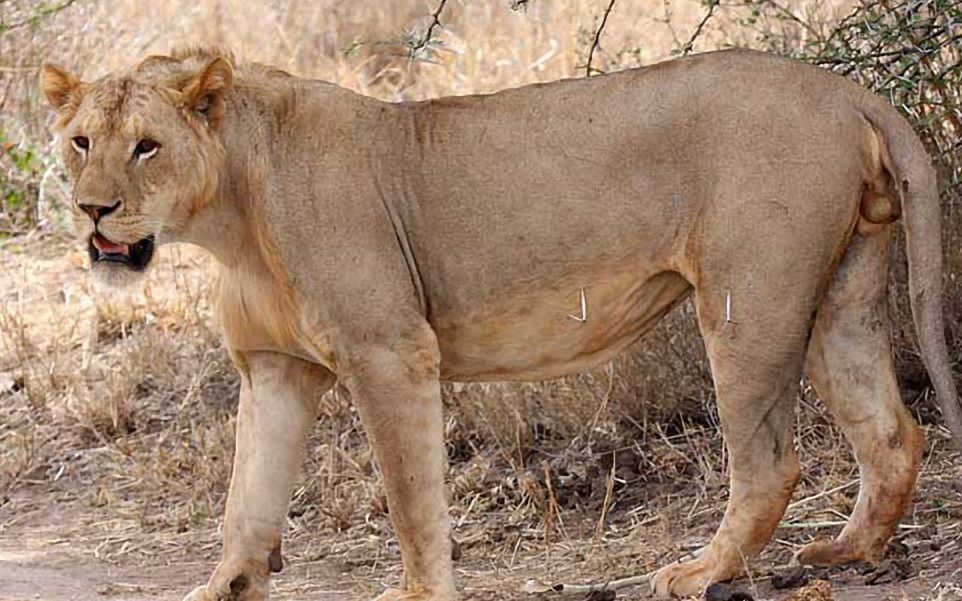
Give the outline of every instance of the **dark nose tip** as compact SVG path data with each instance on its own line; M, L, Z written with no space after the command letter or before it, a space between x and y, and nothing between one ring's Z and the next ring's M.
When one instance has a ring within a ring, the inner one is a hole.
M95 224L102 218L118 209L121 205L121 201L118 201L111 206L88 204L79 204L78 207L92 218Z

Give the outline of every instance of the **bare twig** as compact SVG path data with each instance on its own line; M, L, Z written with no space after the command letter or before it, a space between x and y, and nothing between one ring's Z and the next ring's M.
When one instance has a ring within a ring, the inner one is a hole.
M613 488L616 475L617 457L616 452L611 452L612 462L611 469L606 482L606 491L596 532L596 541L601 542L603 537L605 524L607 518L608 512L612 504L612 500Z
M431 43L434 30L439 27L443 27L440 20L440 17L446 5L448 0L440 0L436 9L431 15L432 20L424 34L421 38L416 39L409 41L409 58L414 59L426 47Z
M761 2L770 5L779 14L784 18L792 21L807 31L814 36L816 40L821 41L824 37L811 22L800 17L787 7L782 5L774 0L761 0Z
M551 534L553 530L554 522L555 518L560 518L554 490L551 479L550 467L546 459L541 462L548 494L548 501L546 510L547 514L544 518L544 534L546 545L546 552L550 555L551 545Z
M587 584L575 584L559 583L548 585L541 585L533 581L527 582L523 588L523 592L533 594L555 593L561 595L572 595L606 591L612 591L635 586L643 585L649 582L653 572L621 579Z
M609 0L609 1L599 26L595 32L592 44L589 51L585 68L585 76L590 77L594 72L603 73L603 71L592 68L593 55L600 45L600 39L607 22L609 16L615 3L615 0Z
M821 491L821 492L792 503L787 506L786 513L798 507L808 503L841 491L846 489L859 483L859 479L856 479L835 487Z
M0 33L4 33L9 31L35 23L42 19L60 12L61 11L76 3L79 0L64 0L62 3L51 6L42 6L33 14L21 20L10 23L0 20Z
M713 16L720 3L720 0L708 0L708 10L704 17L698 25L692 35L683 47L682 50L682 55L689 55L693 49L695 43L701 35L705 26Z

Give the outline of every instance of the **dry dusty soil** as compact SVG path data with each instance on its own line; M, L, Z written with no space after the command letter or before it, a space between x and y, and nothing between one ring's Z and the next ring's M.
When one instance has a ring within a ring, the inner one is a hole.
M97 550L72 541L55 526L42 526L30 519L33 524L16 526L0 534L0 601L99 601L116 600L139 601L179 601L185 592L204 581L213 565L208 556L163 562L141 561L116 562L97 559ZM763 574L757 582L743 581L714 590L703 598L718 601L761 599L801 601L862 601L951 600L962 599L960 561L897 581L899 568L889 565L876 584L865 584L872 579L856 568L828 573L808 573L806 577L828 579L828 587L804 586L777 591ZM513 568L501 573L487 562L506 550L480 547L477 553L465 552L458 564L466 599L488 601L533 599L586 599L584 595L564 597L523 592L524 577L552 572L578 574L577 566L571 564L571 552L565 544L553 557L518 557ZM382 583L378 577L396 572L396 566L385 566L385 573L371 572L376 566L349 566L333 556L322 560L290 562L276 579L272 598L284 600L333 601L370 599ZM588 599L650 599L645 586L619 590L616 597L595 596ZM751 593L750 598L737 593Z

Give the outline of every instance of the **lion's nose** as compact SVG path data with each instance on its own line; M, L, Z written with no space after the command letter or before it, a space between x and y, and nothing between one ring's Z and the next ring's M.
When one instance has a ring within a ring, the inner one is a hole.
M94 223L97 224L101 218L117 210L121 204L119 200L111 206L104 205L88 204L78 204L78 207L83 211L90 216Z

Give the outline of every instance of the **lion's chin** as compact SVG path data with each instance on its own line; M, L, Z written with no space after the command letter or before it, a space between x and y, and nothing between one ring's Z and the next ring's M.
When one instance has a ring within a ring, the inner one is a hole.
M143 269L135 270L121 263L94 261L91 266L91 279L97 289L107 292L128 291L134 288L143 280L145 273Z

